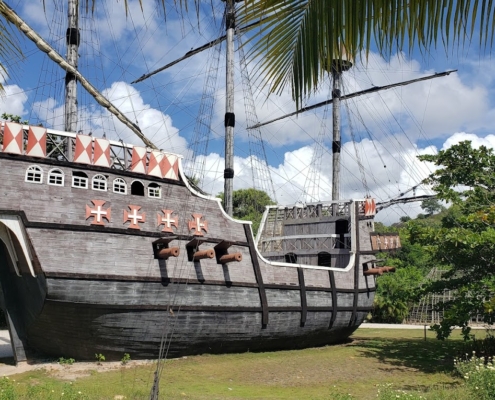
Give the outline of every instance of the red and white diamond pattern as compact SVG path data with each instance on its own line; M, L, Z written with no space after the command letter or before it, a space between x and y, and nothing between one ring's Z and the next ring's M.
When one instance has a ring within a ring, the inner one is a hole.
M164 170L163 161L165 157L165 154L157 150L153 150L150 154L149 164L148 169L148 175L155 176L161 178L165 177L164 176Z
M365 216L374 216L376 213L376 206L375 199L366 199L365 202Z
M94 165L106 167L110 167L110 142L105 139L95 138L94 147Z
M47 139L46 128L40 127L30 126L28 133L28 140L27 144L26 155L36 157L46 157L46 145Z
M133 149L131 165L131 171L134 172L146 174L146 170L147 152L146 148L142 147L134 146Z
M174 154L166 153L156 150L151 150L148 163L148 152L145 147L133 146L130 171L175 180L179 180L179 157ZM94 138L88 135L77 134L75 147L74 162L88 164L92 164L104 167L111 167L110 147L110 141L106 139ZM29 126L26 148L26 155L36 157L46 158L47 154L47 129L42 127L33 126ZM10 122L4 122L3 148L3 152L17 154L23 154L23 136L24 132L21 124Z
M92 137L87 135L82 135L78 134L76 137L76 145L75 149L74 162L88 164L92 164Z
M15 123L5 122L4 130L3 145L3 152L17 154L22 154L22 150L23 134L22 125Z
M175 180L179 180L178 172L179 158L177 155L173 154L165 154L165 156L163 160L162 159L163 168L162 166L163 174L163 178L166 178Z

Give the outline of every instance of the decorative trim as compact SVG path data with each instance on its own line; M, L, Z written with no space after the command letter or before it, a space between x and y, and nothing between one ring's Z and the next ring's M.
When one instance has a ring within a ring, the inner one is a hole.
M257 254L253 237L250 225L244 225L244 229L249 247L250 254L255 276L258 285L261 304L262 312L262 328L266 328L268 324L269 316L269 312L267 298L265 289L263 281L263 278L258 260Z
M332 328L336 319L337 313L336 308L337 310L337 291L335 281L334 271L329 271L329 277L331 288L332 307L334 308L329 325L328 329Z
M304 270L301 268L297 268L300 288L301 313L301 318L300 327L304 327L306 321L307 315L307 305L306 290L304 276Z
M262 307L225 306L201 305L188 306L186 305L175 305L177 306L163 305L139 304L140 305L120 304L108 304L90 303L76 302L54 299L46 298L46 304L69 304L70 306L83 307L87 307L103 309L139 310L148 311L167 311L171 310L175 312L185 311L194 312L264 312ZM301 312L301 307L270 307L267 311L274 312ZM332 307L308 307L308 311L313 312L333 312ZM337 310L339 312L347 312L352 310L352 307L342 307ZM359 307L357 311L370 311L372 307Z
M112 174L118 177L130 177L136 179L144 179L151 182L163 183L181 186L187 186L184 182L167 178L162 179L148 175L143 176L143 174L127 171L114 169L88 164L87 165L74 163L72 162L56 160L51 158L41 158L24 155L15 155L3 152L0 151L0 158L9 159L16 162L23 161L29 163L58 166L68 168L75 170L92 171L107 174Z
M258 288L258 283L229 281L209 280L201 280L186 278L166 278L150 276L109 275L99 274L87 274L59 272L45 272L46 278L51 279L76 280L101 281L126 282L152 282L166 284L178 284L199 285L224 285L230 287L235 287ZM300 286L269 284L264 284L265 289L288 290L301 290ZM306 286L306 291L329 292L333 290L329 288L310 287ZM341 289L335 288L336 293L354 293L354 289ZM376 292L374 287L369 289L360 289L359 293L363 293Z
M357 318L359 284L360 274L359 276L360 267L359 263L361 258L359 256L355 258L354 283L354 293L352 314L349 322L349 326L353 326ZM355 229L355 236L356 240L355 247L356 254L360 254L359 252L360 248L359 237L359 219L356 218L354 229ZM358 203L355 204L356 210L356 216L359 212L358 207Z

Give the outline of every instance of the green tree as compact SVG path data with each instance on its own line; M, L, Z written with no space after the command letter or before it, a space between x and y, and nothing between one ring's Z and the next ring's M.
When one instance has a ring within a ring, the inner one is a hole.
M386 274L377 278L377 291L375 296L373 314L372 316L373 322L394 323L402 323L407 316L415 298L415 292L422 281L423 275L419 269L412 266L403 268L397 267L395 274ZM387 265L392 265L394 262L387 262Z
M430 198L422 201L421 206L422 209L427 212L427 215L431 215L437 212L443 211L444 207L439 203L438 199L434 198Z
M434 327L439 338L446 338L454 325L461 326L465 335L470 334L468 325L472 317L479 315L487 325L495 322L494 298L495 292L495 155L492 150L482 146L476 149L472 147L470 141L464 141L446 150L441 151L436 155L422 155L419 159L433 163L439 168L426 179L425 183L433 185L438 199L451 202L452 206L445 214L438 225L415 223L407 225L413 242L423 245L424 250L430 253L434 262L438 265L444 265L448 270L441 280L433 282L424 288L425 292L441 293L445 289L456 290L456 298L439 305L444 311L444 318L441 324Z
M381 233L400 232L402 248L398 251L389 253L381 253L376 257L384 260L384 264L388 266L394 266L397 272L377 277L377 291L375 295L374 306L372 317L373 322L394 323L402 323L420 294L419 289L424 278L432 268L431 261L429 254L423 251L422 245L416 244L412 244L409 239L407 229L399 229L392 227L381 227Z
M254 235L256 235L266 206L275 204L271 198L263 191L251 188L249 189L241 189L233 192L233 217L239 219L253 222L252 228ZM221 193L217 196L223 200L223 193Z

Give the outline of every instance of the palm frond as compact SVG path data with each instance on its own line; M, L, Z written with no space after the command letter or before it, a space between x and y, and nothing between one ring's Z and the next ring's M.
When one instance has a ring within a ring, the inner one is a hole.
M482 51L490 50L493 45L495 29L495 5L493 0L246 0L239 11L240 23L244 26L263 18L262 26L251 32L249 57L259 64L257 79L263 79L272 92L279 93L287 87L291 88L294 99L299 103L316 90L333 59L341 59L347 55L354 59L363 51L366 55L374 48L383 56L388 57L399 50L410 53L418 48L424 55L441 45L447 53L451 47L459 47L471 42L475 34L479 36L479 46Z

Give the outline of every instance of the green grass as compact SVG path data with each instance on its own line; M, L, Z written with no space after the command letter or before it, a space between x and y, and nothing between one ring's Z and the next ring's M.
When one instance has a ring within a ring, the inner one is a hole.
M348 343L332 346L295 351L285 351L266 353L249 353L230 355L205 355L172 360L168 361L161 378L160 394L163 399L343 399L347 398L376 399L380 389L379 399L393 399L396 395L395 390L411 391L428 399L472 399L453 372L453 358L462 346L459 334L454 333L454 338L443 342L435 340L431 331L424 342L422 330L359 329ZM10 377L19 398L60 399L114 399L124 395L126 399L146 399L149 395L153 380L154 365L136 366L132 365L108 372L89 372L88 376L77 378L70 384L65 380L55 377L52 371L33 371ZM70 374L71 368L77 367L77 360L74 365L65 367ZM391 388L383 388L382 384L392 384ZM8 398L0 392L0 400Z

